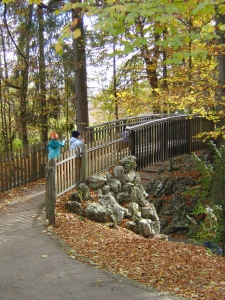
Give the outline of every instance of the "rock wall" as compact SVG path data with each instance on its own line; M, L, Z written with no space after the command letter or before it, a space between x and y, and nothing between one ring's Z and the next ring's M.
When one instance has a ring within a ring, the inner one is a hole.
M199 179L201 175L196 168L196 162L191 155L183 155L173 159L173 172L170 172L169 167L163 167L157 171L158 174L147 184L146 191L150 196L148 201L153 204L159 217L161 226L161 233L167 235L174 233L184 235L189 231L191 220L189 216L191 216L197 220L192 219L198 222L204 220L204 216L193 216L191 213L199 199L198 194L188 195L187 190L199 184ZM202 162L206 163L210 163L212 158L212 154L210 150L205 150L197 155ZM202 217L203 219L198 218Z
M140 186L140 177L136 171L136 158L132 155L121 160L111 171L104 174L98 174L90 177L87 183L81 183L76 191L70 195L70 200L66 204L66 209L74 213L94 221L104 223L111 227L122 226L136 233L145 237L158 236L156 237L166 239L165 235L160 236L160 221L153 204L148 201L149 197L141 184Z

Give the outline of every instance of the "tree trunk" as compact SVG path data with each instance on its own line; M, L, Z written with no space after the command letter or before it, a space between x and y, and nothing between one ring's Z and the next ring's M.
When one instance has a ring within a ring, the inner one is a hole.
M74 55L75 80L75 99L76 121L77 129L80 131L84 130L89 124L88 111L87 88L87 75L86 66L85 43L85 38L83 20L80 14L79 10L72 10L72 18L78 20L77 24L73 30L80 29L81 33L81 36L75 39L73 43ZM71 0L71 3L79 2L76 0Z
M119 119L118 110L118 106L117 89L117 85L116 68L116 58L114 54L113 59L113 87L114 91L115 107L115 119ZM113 50L115 55L115 42L113 45Z
M48 120L46 108L47 105L46 100L46 77L45 72L46 74L45 66L44 45L44 35L43 14L43 9L40 7L37 12L38 12L38 17L39 29L38 33L39 43L39 72L40 84L40 88L41 118L41 138L42 142L46 142L48 139Z
M158 84L157 69L158 65L157 60L158 62L159 51L158 46L154 45L154 48L150 50L149 49L147 45L141 47L141 53L143 58L144 58L146 74L147 74L147 79L149 82L150 86L152 90L152 96L157 95ZM141 21L139 24L140 33L143 38L144 36L143 24ZM154 34L154 39L156 43L159 39L159 34Z
M32 21L33 9L33 5L29 5L28 14L26 18L25 29L25 34L21 35L20 38L20 49L22 49L24 49L24 54L20 51L20 55L22 56L23 62L23 66L21 70L21 76L20 95L20 119L22 131L22 134L23 146L27 146L28 144L27 120L27 98L28 76L28 67L30 52L29 54L30 48L31 31Z
M5 91L4 92L2 87L3 73L3 64L1 60L1 55L0 57L0 93L1 113L1 124L2 136L1 138L4 143L4 149L6 152L9 151L9 132L11 124L9 123L9 119L7 123L7 116L10 117L9 111L7 111L7 107L6 103L8 102L8 106L10 109L10 103L11 102L7 101ZM1 40L2 50L4 62L5 75L5 79L8 79L8 75L6 61L6 60L5 40L2 29L1 27Z

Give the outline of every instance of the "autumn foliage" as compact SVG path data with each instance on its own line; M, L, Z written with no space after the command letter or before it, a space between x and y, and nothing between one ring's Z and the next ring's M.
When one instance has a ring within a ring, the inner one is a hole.
M65 242L70 249L68 254L73 258L78 259L97 268L109 270L115 273L118 273L141 284L153 287L161 291L167 291L191 299L224 299L225 291L225 261L223 257L209 255L205 248L191 244L186 244L182 242L163 241L155 239L145 238L123 228L119 227L112 229L108 227L67 212L64 207L66 196L58 200L56 209L57 221L55 231Z

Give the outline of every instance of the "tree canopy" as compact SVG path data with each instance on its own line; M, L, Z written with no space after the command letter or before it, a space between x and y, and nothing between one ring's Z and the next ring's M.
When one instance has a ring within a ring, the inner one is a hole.
M13 53L13 58L3 54L1 58L1 70L4 70L1 77L1 115L5 141L12 141L18 136L25 144L40 129L42 140L46 139L48 131L53 127L63 133L76 123L83 129L88 124L87 107L89 101L97 112L95 117L98 122L144 113L147 111L168 113L173 112L199 113L215 120L219 125L216 131L210 133L215 139L219 133L224 134L224 99L225 65L224 60L225 2L220 0L184 1L152 0L134 1L120 0L84 0L60 1L22 0L18 1L1 0L2 29L1 31L2 53L7 53L8 49ZM98 93L94 92L91 86L93 82L101 86ZM31 112L32 118L28 117Z

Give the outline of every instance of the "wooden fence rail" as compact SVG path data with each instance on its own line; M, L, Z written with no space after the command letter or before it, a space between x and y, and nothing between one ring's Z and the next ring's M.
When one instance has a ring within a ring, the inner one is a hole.
M47 197L55 203L57 197L76 186L81 181L85 182L89 177L97 173L105 171L115 165L118 161L127 156L134 155L137 159L137 170L138 170L161 161L172 158L179 155L207 148L207 143L204 143L203 138L196 138L195 135L200 132L213 130L214 125L212 121L198 117L189 118L189 116L178 116L171 118L162 118L159 120L153 120L129 128L128 135L88 149L87 145L82 146L82 153L77 154L69 152L62 154L58 162L51 160L48 165L50 169L49 173L53 177L47 181ZM54 225L54 211L49 211L47 217ZM75 176L70 180L68 180L71 176ZM47 207L55 207L52 204ZM54 172L51 171L53 168Z
M198 133L206 131L210 131L214 129L213 122L198 116L178 115L169 115L150 115L119 120L89 127L82 134L85 138L86 145L82 150L82 155L68 151L69 145L62 149L62 154L55 167L53 165L54 174L58 174L54 180L56 188L55 195L59 195L70 189L82 180L92 175L110 167L123 157L131 154L137 157L137 168L140 169L155 163L181 154L203 149L207 145L203 143L202 139L192 138ZM0 160L0 192L4 192L13 188L45 177L45 166L48 167L47 158L46 142L20 149L20 150L7 153L1 153ZM123 139L122 135L128 125L129 127L129 137Z
M58 160L52 159L48 161L46 169L46 216L50 223L50 224L54 224L55 220L55 214L54 207L57 197L72 189L78 185L81 181L85 182L91 175L108 170L109 168L113 166L121 159L129 155L130 155L130 148L129 141L122 138L88 149L86 144L81 147L81 152L75 149L71 151L64 151Z
M45 165L47 160L47 156L46 143L38 143L40 144L33 145L19 149L20 150L5 153L1 153L0 162L0 193L11 189L37 180L45 177Z
M32 182L45 177L45 167L47 163L47 152L46 148L47 142L24 147L19 150L0 154L0 192L4 192L16 187ZM81 132L81 135L85 140L88 149L94 148L99 146L121 138L123 132L127 126L132 126L156 119L162 118L165 114L150 114L146 115L117 120L93 126L87 127L85 131ZM69 143L66 143L65 148L60 149L62 153L68 153L63 156L63 160L69 152ZM74 177L69 176L68 180L73 181ZM63 181L59 186L64 186L66 185Z

